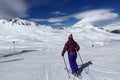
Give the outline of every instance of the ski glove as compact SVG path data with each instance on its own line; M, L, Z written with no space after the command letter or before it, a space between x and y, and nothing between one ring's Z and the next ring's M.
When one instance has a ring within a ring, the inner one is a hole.
M62 53L62 56L64 56L64 53Z

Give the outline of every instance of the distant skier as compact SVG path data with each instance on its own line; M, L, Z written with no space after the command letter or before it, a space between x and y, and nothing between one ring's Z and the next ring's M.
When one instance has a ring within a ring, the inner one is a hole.
M62 55L63 57L66 51L68 52L68 56L70 67L72 71L72 74L76 75L74 76L79 76L80 74L78 70L78 66L76 62L77 56L77 50L78 52L80 48L78 44L76 44L78 43L74 41L72 34L70 34L68 38L68 40L65 45L62 52Z

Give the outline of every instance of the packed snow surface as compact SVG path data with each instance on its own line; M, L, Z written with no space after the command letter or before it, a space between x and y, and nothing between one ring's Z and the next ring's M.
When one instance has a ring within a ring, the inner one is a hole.
M61 52L65 43L67 40L68 36L72 33L75 41L79 44L81 48L79 52L83 60L85 66L86 66L81 73L82 77L81 79L84 80L120 80L120 53L119 55L120 49L119 50L120 42L120 35L118 34L112 34L93 26L89 24L77 25L77 27L73 27L62 30L53 29L49 26L37 25L35 23L26 21L19 19L15 19L13 20L0 20L0 80L80 80L79 78L73 77L71 74L71 78L68 78L67 72L65 71L65 67L63 59L61 56ZM70 70L67 54L67 52L64 57L67 63L67 66ZM78 55L77 61L78 65L81 65L81 61ZM85 73L85 69L89 73L87 74ZM93 64L89 64L90 61Z

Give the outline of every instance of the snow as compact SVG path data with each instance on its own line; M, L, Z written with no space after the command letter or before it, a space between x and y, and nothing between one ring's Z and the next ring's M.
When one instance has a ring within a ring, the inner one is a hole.
M72 33L75 40L81 46L81 50L79 52L82 57L84 63L88 63L90 60L93 64L86 68L87 71L89 68L89 74L87 75L83 69L82 74L82 80L119 80L120 78L120 58L120 53L119 55L120 49L119 50L120 42L120 35L116 34L109 33L103 30L99 29L95 27L90 24L84 24L85 26L81 29L81 25L77 25L80 27L73 27L62 30L53 29L49 26L39 25L33 25L33 22L26 21L31 25L22 25L16 24L21 22L27 22L20 19L18 19L18 22L13 24L12 26L11 22L6 21L4 24L1 22L5 20L0 20L0 80L81 80L79 79L74 77L68 78L67 72L64 70L65 66L63 60L61 56L61 52L65 43L67 40L68 35ZM68 69L69 67L68 59L67 56L67 52L65 55L65 59L67 63ZM77 62L80 66L81 64L80 60L78 55ZM15 50L14 52L14 48L13 41L15 41ZM89 25L91 25L91 28L89 28ZM83 28L87 26L85 29ZM94 47L91 46L94 45Z
M115 30L120 30L120 22L115 22L111 24L103 27L104 30L112 31Z

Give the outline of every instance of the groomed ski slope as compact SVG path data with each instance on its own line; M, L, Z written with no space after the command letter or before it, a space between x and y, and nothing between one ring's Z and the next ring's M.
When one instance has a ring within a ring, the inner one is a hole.
M82 74L82 80L119 80L120 78L120 53L119 55L120 49L119 50L120 42L120 35L116 34L107 33L107 32L97 29L88 29L82 30L78 27L74 28L62 30L57 30L41 28L39 33L38 28L34 29L34 33L31 28L31 32L25 32L26 30L27 29L20 29L26 33L25 37L21 32L19 36L15 35L11 33L8 38L7 36L6 38L5 33L2 34L0 38L0 80L81 80L79 79L74 77L68 78L67 72L64 70L65 66L63 60L61 56L61 52L69 34L72 33L75 39L81 47L80 51L78 52L81 54L83 61L85 64L89 62L90 61L94 64L90 65L89 66L89 74L87 75L83 69ZM67 63L68 69L69 67L68 59L67 56L67 52L65 55L65 59ZM80 66L81 64L80 60L78 55L77 62ZM15 40L15 52L14 50L12 41ZM91 46L94 44L94 47ZM88 70L88 67L85 69Z
M30 42L16 43L16 44L18 48L16 48L16 52L14 53L13 48L10 50L9 48L5 48L5 45L8 46L11 44L9 43L4 42L4 46L3 50L1 45L0 60L0 80L73 80L73 77L69 79L65 70L64 69L65 66L64 65L61 55L62 48L65 42L67 38L65 38L65 40L61 40L57 39L55 40L51 39L51 41L45 42ZM120 78L120 60L120 56L119 51L120 53L119 45L120 47L120 41L112 41L103 46L98 46L98 45L94 47L88 46L90 45L81 47L80 53L83 59L84 63L87 63L88 61L92 61L93 65L90 65L89 68L89 77L87 76L86 78L86 75L84 71L81 73L83 76L83 80L92 80L119 80ZM65 56L67 63L68 67L69 65L67 58L67 53ZM79 58L79 56L77 60L78 64L81 64ZM77 39L76 37L76 40L78 41L78 45L79 44L83 43ZM50 38L52 37L48 37L48 41ZM10 55L10 56L7 54L14 54L12 55ZM5 57L5 55L8 55L8 56ZM18 54L19 55L13 55L16 54Z

